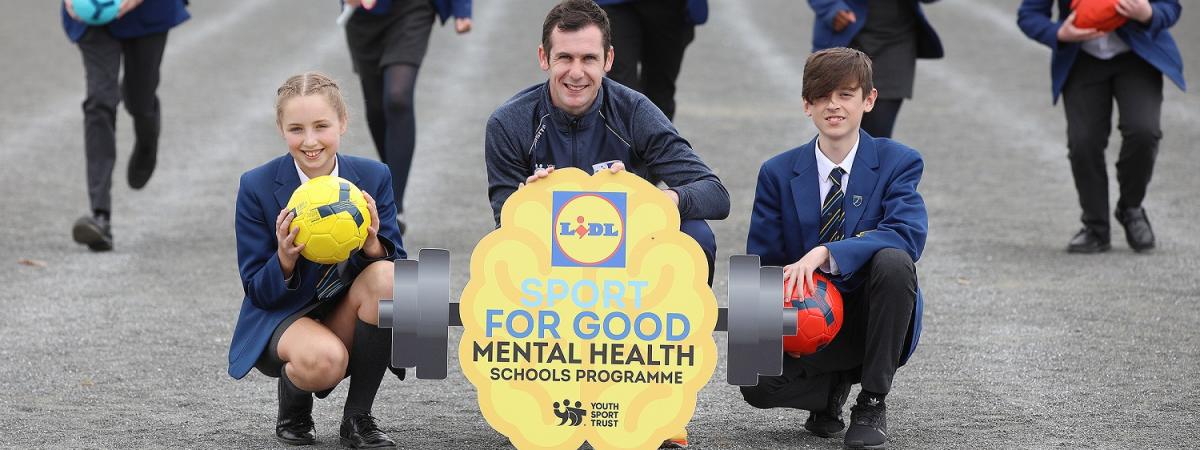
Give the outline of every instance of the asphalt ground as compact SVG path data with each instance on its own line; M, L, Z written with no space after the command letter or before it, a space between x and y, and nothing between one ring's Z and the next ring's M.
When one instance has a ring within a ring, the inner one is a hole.
M351 105L351 127L341 144L345 153L374 156L356 82L332 1L191 2L192 20L170 33L159 94L165 113L158 170L145 190L131 191L123 180L132 137L128 115L118 117L118 158L113 187L116 251L93 254L70 240L70 226L87 208L82 137L83 70L78 50L63 36L55 2L8 2L0 24L0 259L0 447L87 447L274 448L275 382L255 372L240 381L226 375L228 345L241 297L232 226L238 174L286 151L272 117L274 89L290 74L319 69L341 80ZM918 353L897 375L888 408L893 448L1167 448L1196 446L1200 412L1200 275L1200 223L1199 97L1165 83L1160 157L1146 203L1160 246L1150 255L1133 254L1116 227L1112 252L1088 256L1065 254L1065 243L1079 227L1077 203L1067 163L1063 111L1049 101L1049 50L1025 38L1015 26L1016 0L939 2L926 8L946 47L946 59L919 62L915 98L905 103L894 137L922 151L927 166L921 187L930 216L930 236L918 269L926 300L925 331ZM467 261L475 242L492 229L482 157L484 122L492 110L519 89L545 80L535 61L541 21L551 1L476 1L475 30L464 36L436 27L417 87L418 149L407 203L410 251L429 246L451 249L453 296L467 284ZM816 131L800 110L800 72L809 48L812 13L801 1L711 1L711 21L698 29L679 80L677 127L728 186L733 202L731 218L714 223L721 259L743 252L757 170L762 160L810 139ZM507 448L507 440L481 420L473 387L461 375L455 355L461 330L451 330L450 376L446 381L385 381L374 409L384 428L406 448ZM751 409L725 380L723 358L689 425L693 448L839 448L841 439L817 439L802 430L804 412ZM1173 31L1191 76L1200 64L1200 10L1188 1ZM341 386L315 409L319 448L334 448L345 388ZM719 264L714 291L725 304L727 264Z

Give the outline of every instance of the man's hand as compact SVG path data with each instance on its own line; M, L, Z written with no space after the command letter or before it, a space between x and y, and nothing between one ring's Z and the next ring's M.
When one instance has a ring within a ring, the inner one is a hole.
M1059 42L1069 43L1080 42L1095 39L1103 36L1105 33L1092 28L1077 28L1074 24L1076 13L1072 12L1059 29L1057 33L1057 38Z
M663 192L672 200L674 204L678 207L679 203L679 196L677 192L673 190L668 188L669 189L663 189Z
M829 260L829 250L824 246L817 246L804 255L801 259L794 263L784 267L784 291L785 295L789 295L796 289L798 282L802 290L800 293L802 298L805 297L815 290L815 284L813 278L813 272L824 264Z
M370 223L368 227L368 234L364 243L362 250L365 256L372 259L380 258L386 255L385 249L379 240L377 235L380 225L380 221L375 201L369 194L364 191L362 193L367 203L370 219Z
M292 230L290 226L295 214L291 209L285 208L277 215L276 228L276 234L278 245L277 253L281 270L285 279L290 278L295 267L297 260L304 245L296 245L294 242L298 232L299 228Z
M524 183L520 183L517 188L519 188L532 183L543 178L545 178L555 170L554 166L549 166L545 168L538 168L533 174L528 177Z
M472 18L455 17L455 29L458 34L464 34L469 32L472 28Z
M832 26L835 32L841 32L849 25L856 22L856 17L852 10L840 10L835 15Z
M1125 17L1129 18L1144 24L1148 24L1153 15L1153 9L1147 0L1119 0L1116 5L1116 9L1117 13Z
M126 13L133 9L137 7L141 4L143 0L121 0L121 3L119 7L118 12L116 17L119 18L123 17Z

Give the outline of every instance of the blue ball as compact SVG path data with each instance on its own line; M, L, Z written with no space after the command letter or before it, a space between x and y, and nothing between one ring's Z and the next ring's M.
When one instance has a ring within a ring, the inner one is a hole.
M75 14L81 21L90 25L104 25L115 19L120 5L120 0L72 0L72 4Z

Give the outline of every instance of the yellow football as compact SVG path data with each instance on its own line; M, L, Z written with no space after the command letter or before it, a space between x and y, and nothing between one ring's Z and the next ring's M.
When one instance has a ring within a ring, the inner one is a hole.
M347 180L332 176L320 176L309 180L294 191L286 207L295 212L290 229L300 228L295 240L296 244L304 244L301 255L311 261L322 264L334 264L348 259L351 253L361 248L367 236L371 218L365 198L360 190Z

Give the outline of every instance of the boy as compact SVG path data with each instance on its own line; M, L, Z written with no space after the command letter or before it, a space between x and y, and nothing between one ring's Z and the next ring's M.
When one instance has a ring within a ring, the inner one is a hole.
M759 386L741 388L746 401L757 408L787 407L811 411L804 427L817 436L828 437L843 430L842 409L852 383L863 384L844 439L848 448L886 448L886 400L896 369L906 361L919 338L921 303L914 266L923 249L927 230L927 217L922 198L916 190L924 166L918 152L889 139L875 138L860 130L862 116L873 108L877 94L873 87L870 58L858 50L840 47L818 51L809 57L804 68L802 91L805 114L812 118L820 134L810 142L766 161L760 170L746 251L760 256L764 265L785 265L785 293L795 288L812 289L812 273L819 269L829 274L845 300L845 321L839 334L827 347L812 355L787 355L782 376L761 378Z

